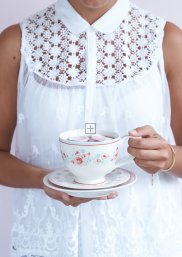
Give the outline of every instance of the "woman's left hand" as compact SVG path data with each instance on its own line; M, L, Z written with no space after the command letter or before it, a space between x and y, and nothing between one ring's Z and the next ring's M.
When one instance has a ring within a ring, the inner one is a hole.
M170 166L172 162L172 152L170 147L166 140L159 135L151 126L147 125L147 126L140 127L135 129L135 130L129 132L130 137L131 136L137 137L139 138L130 138L128 144L129 144L128 151L131 155L135 157L134 160L136 164L144 170L152 174L156 173L160 170L167 170Z

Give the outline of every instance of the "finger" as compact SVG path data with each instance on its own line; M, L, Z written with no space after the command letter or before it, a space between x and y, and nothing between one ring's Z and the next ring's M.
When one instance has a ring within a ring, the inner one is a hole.
M81 204L86 203L93 200L104 200L113 199L118 196L118 193L116 192L111 193L110 195L104 197L92 198L83 198L71 196L63 192L60 192L50 188L46 186L44 188L46 194L50 197L54 199L62 202L67 206L71 206L76 207L80 205Z
M76 207L84 203L86 203L92 200L90 197L89 200L79 200L79 201L76 199L72 199L70 203L69 201L69 205L73 207ZM83 197L82 199L84 199Z
M169 157L168 151L162 150L151 150L139 149L131 147L128 147L128 153L135 157L135 158L143 160L154 161L167 161Z
M47 195L52 198L56 200L58 200L59 197L60 199L60 194L58 193L61 193L57 191L48 187L45 185L44 186L44 190Z
M154 136L158 135L156 131L154 130L152 126L148 125L140 127L139 127L131 131L129 131L129 135L134 136L149 137L156 137Z
M78 197L70 196L70 203L72 206L76 205L80 205L80 204L89 202L90 201L94 199L90 198L84 198Z
M136 138L130 138L128 142L128 145L131 147L141 149L151 150L155 150L165 148L167 144L165 140L162 139L157 137L153 138L149 137L151 138L140 138L134 139Z
M47 195L55 199L57 198L58 192L55 190L46 186L45 184L44 186L44 190Z
M77 207L81 204L74 204L70 205L73 207Z
M80 198L83 199L78 201L78 203L76 199L74 199L74 202L70 204L72 207L76 207L84 203L86 203L90 201L97 200L107 200L107 195L106 197L94 198L89 198L88 200L84 200L84 198Z
M44 186L44 190L47 195L53 199L59 201L63 202L66 206L70 205L70 199L69 195L65 194L67 193L57 191L46 186Z
M62 197L62 201L66 206L70 206L68 205L75 207L76 207L81 204L84 203L91 201L91 199L89 198L83 198L71 196L67 194L63 193Z
M153 171L157 172L157 171L165 169L164 168L164 164L166 163L159 161L147 161L135 158L134 160L137 165L144 169L148 171L152 171L153 173Z
M108 199L112 198L110 199L117 197L118 195L118 193L117 192L113 192L109 194L109 195L101 197L89 198L85 198L71 197L72 199L72 201L76 202L74 203L78 202L82 203L94 200L104 200Z
M80 204L95 200L107 200L116 198L118 195L118 193L117 192L113 192L109 194L109 195L101 197L91 198L81 198L73 197L71 204L73 207L74 205L74 207L79 205Z
M117 192L113 192L109 194L109 195L97 198L95 199L98 200L107 200L116 198L118 195L118 193Z
M70 206L70 205L75 207L82 203L85 203L90 201L93 200L89 198L85 198L75 197L71 196L63 192L57 191L46 186L44 186L44 190L47 195L55 200L61 201L64 205L69 206Z
M107 196L107 199L113 199L117 197L119 195L118 192L113 192Z

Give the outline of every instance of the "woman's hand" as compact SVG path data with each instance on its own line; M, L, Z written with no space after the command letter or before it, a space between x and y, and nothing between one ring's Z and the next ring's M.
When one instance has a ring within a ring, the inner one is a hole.
M171 165L173 160L172 153L171 149L169 145L152 127L147 125L147 126L140 127L135 129L135 130L129 132L130 137L131 136L138 137L140 138L130 138L128 144L129 144L128 151L131 155L135 157L134 160L136 164L144 170L152 174L156 173L160 170L167 170Z
M74 197L67 194L66 193L54 190L46 186L43 187L45 188L43 188L46 194L50 197L56 200L61 201L64 205L69 206L76 207L81 204L94 200L104 200L113 199L117 197L118 196L117 192L113 193L112 193L107 196L96 198L84 198Z

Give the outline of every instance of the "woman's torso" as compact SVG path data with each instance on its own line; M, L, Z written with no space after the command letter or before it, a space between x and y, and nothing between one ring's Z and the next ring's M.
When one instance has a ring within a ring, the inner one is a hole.
M18 87L17 126L15 136L15 155L28 163L51 170L59 168L63 165L59 148L58 137L61 132L72 129L84 128L86 122L95 122L98 129L105 129L115 131L122 135L127 134L129 130L145 125L150 125L168 140L173 140L170 127L170 104L163 63L162 46L164 22L159 18L125 0L118 1L112 9L91 26L84 21L71 7L65 0L61 4L53 5L22 23L22 55ZM48 257L111 257L165 257L179 257L180 245L179 233L181 224L176 222L181 214L180 195L177 178L164 173L158 173L154 178L154 186L151 185L151 176L133 164L126 167L136 173L138 177L137 184L122 190L118 198L111 201L94 201L75 208L67 207L49 198L40 190L23 189L17 190L18 199L15 223L12 233L12 256L21 257L39 256Z

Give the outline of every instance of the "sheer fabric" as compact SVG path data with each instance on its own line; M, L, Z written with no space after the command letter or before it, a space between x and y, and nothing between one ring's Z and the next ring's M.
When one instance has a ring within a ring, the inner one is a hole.
M61 132L72 129L83 128L85 121L96 122L98 129L114 130L122 135L127 134L129 130L148 124L152 126L170 142L174 142L170 126L170 109L169 94L164 69L162 46L164 22L161 18L157 17L126 0L118 0L116 5L91 26L78 15L66 0L60 1L26 20L21 25L22 31L21 64L18 85L17 125L15 135L15 155L26 162L40 167L53 170L63 166L59 148L58 137ZM132 163L126 167L137 174L138 178L137 183L130 187L122 189L118 198L108 201L93 201L74 208L65 206L60 202L50 199L42 190L34 189L16 189L15 193L17 198L14 216L14 225L12 229L12 238L11 257L142 257L181 257L182 249L181 233L182 229L182 219L181 194L178 179L164 172L160 172L154 176L154 187L151 183L151 176ZM121 18L113 17L121 9ZM74 17L74 24L66 17ZM112 13L113 20L112 26L109 18ZM123 12L121 8L123 3L126 8Z

